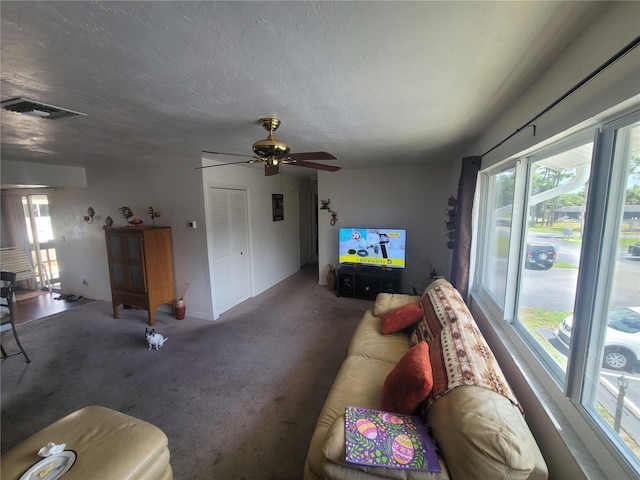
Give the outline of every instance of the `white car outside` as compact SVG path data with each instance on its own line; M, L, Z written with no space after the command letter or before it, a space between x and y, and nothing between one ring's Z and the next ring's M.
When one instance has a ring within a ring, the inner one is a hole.
M603 359L603 366L610 369L631 371L640 357L640 307L617 308L609 311L605 342L605 349ZM573 319L573 315L567 317L559 324L558 337L562 343L569 347Z

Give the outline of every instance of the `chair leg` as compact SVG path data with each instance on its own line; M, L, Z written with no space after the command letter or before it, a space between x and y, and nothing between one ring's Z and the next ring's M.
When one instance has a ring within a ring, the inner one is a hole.
M3 358L7 358L8 356L3 346L0 343L0 349L2 357Z
M30 363L31 361L26 352L22 346L18 336L16 328L14 323L12 320L11 324L13 332L16 342L22 353L25 356L27 363Z

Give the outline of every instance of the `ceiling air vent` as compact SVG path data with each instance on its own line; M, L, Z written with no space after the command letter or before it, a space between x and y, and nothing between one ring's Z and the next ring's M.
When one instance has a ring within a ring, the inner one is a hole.
M53 120L72 116L81 115L86 116L86 114L39 102L20 97L10 99L0 102L0 104L4 109L26 115Z

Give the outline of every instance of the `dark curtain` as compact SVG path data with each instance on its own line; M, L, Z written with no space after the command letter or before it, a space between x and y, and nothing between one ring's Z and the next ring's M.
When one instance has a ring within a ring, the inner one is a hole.
M456 227L454 241L451 282L466 301L469 287L469 273L472 232L472 210L477 178L481 163L481 156L463 157L461 172L458 187L456 222Z

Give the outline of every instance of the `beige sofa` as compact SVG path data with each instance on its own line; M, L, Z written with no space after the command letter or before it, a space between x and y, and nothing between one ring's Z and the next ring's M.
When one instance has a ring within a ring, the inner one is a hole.
M105 407L92 405L76 411L46 427L12 448L1 456L1 465L0 480L18 480L34 465L43 460L38 454L39 449L51 442L65 444L65 449L75 452L76 459L69 471L62 476L64 480L110 479L145 480L169 480L173 479L167 436L157 427L144 421ZM28 477L46 479L47 475L42 473Z
M311 440L305 465L304 479L349 479L360 480L380 478L401 479L465 480L470 479L547 479L547 467L523 414L500 369L458 292L443 278L429 285L422 296L399 294L379 294L372 309L366 311L353 336L348 352L325 402ZM415 413L421 415L430 426L439 451L440 473L349 464L345 460L345 409L347 405L383 410L382 393L385 379L412 346L421 340L428 341L434 388ZM381 331L382 316L404 305L419 302L425 314L418 323L395 333L383 335ZM459 355L465 360L460 368Z

